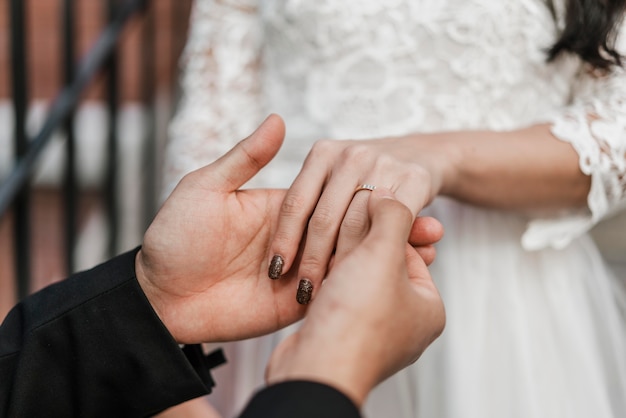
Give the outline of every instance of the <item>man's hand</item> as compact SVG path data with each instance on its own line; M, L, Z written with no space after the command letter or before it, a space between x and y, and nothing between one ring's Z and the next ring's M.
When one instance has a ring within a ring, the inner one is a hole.
M394 199L390 191L376 189L369 196L370 229L362 242L349 251L338 258L310 308L301 328L277 347L270 360L267 370L268 384L288 380L312 380L331 385L347 394L360 407L370 390L384 379L415 361L432 341L442 332L445 322L445 314L442 301L424 262L415 249L406 244L411 229L412 215L409 209Z
M269 242L275 228L277 217L284 192L280 190L237 190L272 159L282 144L285 128L282 119L271 115L254 133L213 164L191 173L182 180L161 209L145 235L142 249L137 255L136 270L142 287L161 319L178 342L185 343L228 341L251 337L271 332L294 322L303 316L305 310L294 301L295 285L290 274L280 281L272 281L267 278L265 261Z
M214 163L187 175L180 183L162 207L145 235L143 245L136 259L136 271L139 282L158 315L178 342L187 343L228 341L249 338L275 331L304 317L306 307L300 305L294 300L298 283L295 276L297 269L278 280L271 280L267 277L269 246L277 225L279 212L286 190L237 190L274 157L282 144L285 128L281 118L273 114L255 132ZM441 227L433 218L418 218L413 227L412 239L428 262L434 259L435 254L431 244L441 239Z

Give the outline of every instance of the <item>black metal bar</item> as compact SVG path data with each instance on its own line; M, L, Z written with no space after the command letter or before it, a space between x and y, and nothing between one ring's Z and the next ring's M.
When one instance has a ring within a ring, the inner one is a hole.
M10 5L11 39L11 81L15 121L14 132L14 141L16 161L21 158L27 153L29 145L25 130L25 125L28 100L25 31L25 8L23 0L11 0ZM17 295L20 300L29 293L30 269L29 259L30 249L30 235L29 214L30 204L29 191L26 187L17 193L13 205L15 253L15 269L17 277Z
M77 197L76 168L75 166L76 156L74 126L74 110L71 110L65 120L64 127L66 135L66 160L64 178L64 195L65 259L66 269L68 274L74 272L75 265L74 254L74 250L76 242L77 226ZM75 53L74 42L75 37L74 30L74 0L64 0L62 17L63 53L63 61L65 85L70 87L74 78Z
M118 113L118 61L117 50L112 50L106 63L107 83L108 132L107 143L107 162L105 188L105 202L109 225L109 232L108 253L109 257L116 255L117 246L119 221L118 216L117 194L118 189L117 185L118 151L117 125ZM117 7L117 0L107 0L107 11L110 21L114 20Z
M156 61L155 41L156 29L154 7L151 2L147 2L144 14L144 22L142 34L142 53L140 70L141 90L141 98L144 108L144 131L142 161L144 177L142 184L144 192L143 199L143 215L144 229L147 229L155 214L157 201L155 180L157 176L156 167L156 125L155 93L156 83L155 71Z
M145 0L127 0L120 9L115 20L105 28L88 54L81 60L73 83L68 87L63 89L53 102L46 120L42 128L31 142L27 152L20 160L0 188L0 215L4 214L15 197L28 180L34 168L38 157L50 139L52 134L60 125L77 103L85 87L99 70L110 53L114 48L126 22L132 15L143 7ZM11 0L16 3L22 3L23 0Z

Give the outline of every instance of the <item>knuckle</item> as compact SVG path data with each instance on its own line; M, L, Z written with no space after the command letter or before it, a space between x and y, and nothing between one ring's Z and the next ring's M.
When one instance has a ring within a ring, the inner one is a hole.
M342 156L345 160L350 161L362 162L366 160L371 158L372 152L371 148L365 144L353 144L348 146L342 151Z
M315 252L306 255L301 264L301 270L304 275L305 276L315 282L318 276L322 276L324 270L325 272L327 264L327 259L321 253Z
M301 214L305 206L305 198L299 194L293 193L288 193L285 197L282 203L281 207L281 211L283 215L291 217Z
M251 151L249 143L246 141L242 141L238 143L235 149L239 149L241 157L245 160L244 166L253 168L257 171L263 167L264 163L256 156L254 152Z
M367 228L367 224L363 218L355 216L347 216L343 221L341 226L340 233L346 235L353 237L357 237L363 235Z
M396 168L399 166L399 162L396 158L391 156L387 154L381 154L377 155L375 168L381 170L387 171L387 170Z
M328 209L323 207L318 207L315 211L309 222L308 228L311 233L316 234L326 234L330 231L335 227L335 222L334 218Z
M325 157L332 153L336 146L336 141L331 140L327 139L322 139L315 142L312 147L309 153L310 157Z
M430 174L425 168L418 164L410 164L408 170L408 175L410 179L420 183L429 184L430 180Z
M415 186L415 191L421 195L423 200L420 204L423 205L427 204L429 199L432 194L432 178L430 172L423 167L417 164L412 164L410 169L407 174L408 177L406 181L411 185Z

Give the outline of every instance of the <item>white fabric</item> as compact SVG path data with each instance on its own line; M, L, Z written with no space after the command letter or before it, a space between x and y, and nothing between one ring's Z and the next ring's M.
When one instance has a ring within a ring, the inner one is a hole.
M548 65L545 61L545 49L553 43L558 30L543 0L321 0L315 1L293 0L204 0L195 2L189 39L184 58L183 99L171 127L166 170L166 195L183 174L215 159L248 133L269 111L281 114L287 122L287 140L278 157L251 185L269 187L288 187L314 141L321 138L368 138L419 132L473 129L510 130L541 122L552 122L555 136L572 144L580 156L581 170L593 177L588 209L530 221L518 215L475 208L446 199L437 199L427 211L440 219L447 231L432 271L447 305L448 329L418 363L381 385L366 404L368 416L411 417L626 417L626 326L623 288L606 269L595 246L585 233L598 221L623 207L626 201L626 77L622 70L609 77L593 77L575 57L566 57ZM229 416L262 381L263 367L280 334L232 346L234 357L229 368L236 377L233 402L221 407Z

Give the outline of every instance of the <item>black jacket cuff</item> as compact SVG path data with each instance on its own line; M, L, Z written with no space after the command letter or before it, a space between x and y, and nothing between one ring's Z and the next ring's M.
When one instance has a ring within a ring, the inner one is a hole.
M287 381L269 386L259 391L247 405L240 418L257 418L261 417L274 418L287 417L310 418L356 418L361 416L355 404L343 393L327 385L309 381Z

